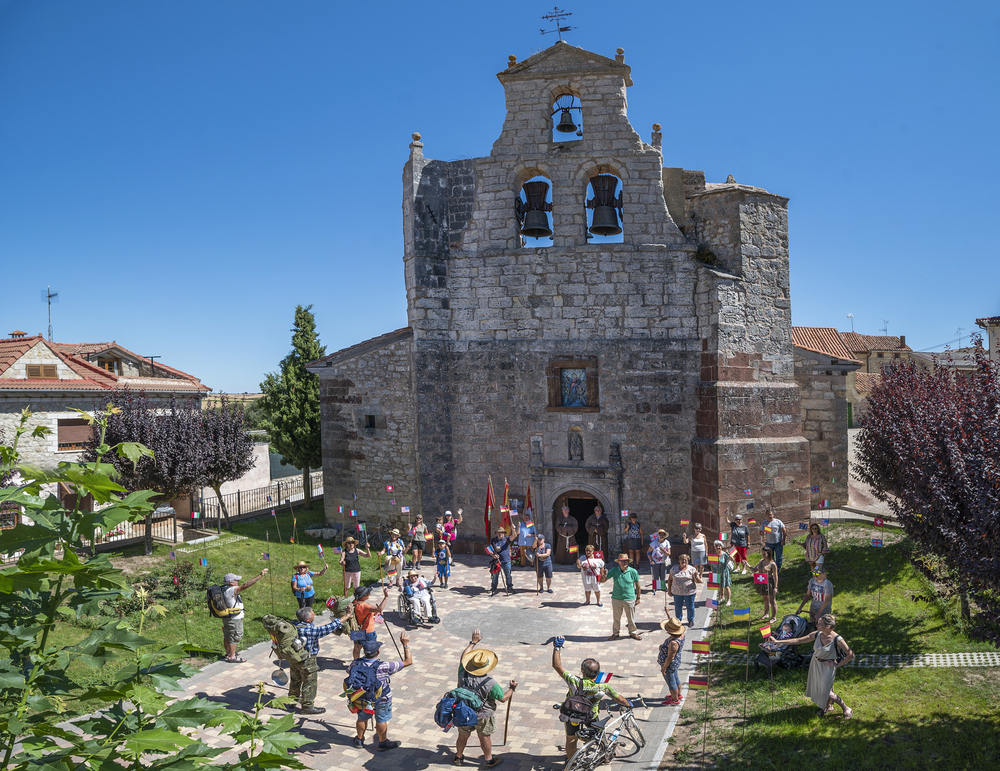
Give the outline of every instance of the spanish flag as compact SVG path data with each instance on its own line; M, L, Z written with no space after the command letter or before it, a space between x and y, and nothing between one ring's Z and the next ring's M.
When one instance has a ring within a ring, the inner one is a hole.
M738 650L748 651L749 647L749 643L747 641L735 640L730 640L730 648Z
M692 644L692 649L694 653L701 654L710 654L710 643L706 640L701 641L694 641Z

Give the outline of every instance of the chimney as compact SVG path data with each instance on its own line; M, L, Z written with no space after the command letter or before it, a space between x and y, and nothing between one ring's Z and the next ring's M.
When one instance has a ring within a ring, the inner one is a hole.
M26 333L20 330L16 330L10 333L10 339L18 339L26 337Z
M905 339L905 335L901 335L900 338L900 348L904 348L906 346Z

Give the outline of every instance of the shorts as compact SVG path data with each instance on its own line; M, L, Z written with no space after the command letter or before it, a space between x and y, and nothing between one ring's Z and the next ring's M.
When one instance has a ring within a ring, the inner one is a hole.
M388 723L392 717L392 704L391 701L386 704L376 704L374 718L376 724Z
M459 732L466 734L470 734L474 732L481 736L489 736L494 732L496 727L495 712L491 712L487 717L480 718L476 726L464 727L458 727Z
M437 566L437 577L450 577L450 565Z
M361 571L357 572L346 572L345 575L346 582L345 587L345 591L351 587L360 587Z
M223 623L224 641L229 644L238 645L241 641L244 633L243 616L237 618L229 617L222 619Z
M553 576L553 566L551 560L550 560L536 564L536 574L539 578L544 577L551 579Z
M410 550L419 550L423 551L425 545L423 542L413 541L410 544Z
M576 736L580 726L585 724L575 724L568 722L564 723L566 736L573 737L571 736Z
M642 539L638 538L626 538L626 551L638 551L642 549L643 544Z

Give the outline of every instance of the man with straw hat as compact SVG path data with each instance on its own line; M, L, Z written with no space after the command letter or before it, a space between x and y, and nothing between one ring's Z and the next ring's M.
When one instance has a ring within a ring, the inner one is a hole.
M612 600L613 616L613 630L609 640L617 640L620 635L621 615L625 613L629 636L637 640L641 639L634 619L634 615L641 598L639 573L629 565L630 560L627 554L621 553L616 561L616 565L606 572L601 581L613 580Z
M424 620L435 625L441 621L437 615L434 599L430 589L417 570L410 570L407 575L407 579L403 587L404 593L413 610L415 623Z
M509 688L506 692L488 673L494 669L498 662L498 657L493 651L475 648L482 639L482 635L479 629L474 629L470 642L462 653L458 676L458 687L467 689L477 694L484 704L477 714L478 722L475 727L458 727L459 732L453 765L460 766L465 764L464 751L474 729L477 733L484 757L483 766L489 768L499 765L502 761L501 757L493 756L491 736L496 727L495 714L498 703L509 702L518 684L516 680L509 681Z
M300 608L313 606L315 591L312 578L324 575L330 567L325 563L322 571L315 573L309 570L310 563L301 560L294 566L295 572L291 580L291 588Z
M628 700L617 693L607 682L599 683L594 681L601 673L600 663L596 659L588 658L582 662L579 677L571 674L561 665L561 650L565 642L564 637L556 637L553 642L552 667L571 688L566 697L582 697L585 701L583 706L590 703L589 719L579 722L571 721L568 715L564 712L565 706L560 711L560 720L565 724L566 740L566 755L568 761L577 751L577 736L580 725L590 723L599 718L599 708L601 700L606 696L625 707L631 706Z

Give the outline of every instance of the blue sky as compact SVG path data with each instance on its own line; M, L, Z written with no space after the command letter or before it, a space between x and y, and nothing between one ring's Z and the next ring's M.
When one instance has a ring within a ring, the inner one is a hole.
M52 314L55 339L66 342L111 340L194 374L218 391L252 392L288 351L295 304L313 304L322 341L330 352L406 324L402 263L401 176L411 132L422 132L426 156L446 160L487 155L504 119L503 91L495 77L512 53L522 60L555 41L538 33L552 1L491 3L181 2L0 0L0 264L4 286L0 331L45 332L48 320L40 292L48 284L61 292ZM709 182L734 178L789 197L793 319L796 325L833 326L876 335L883 326L922 350L972 331L975 317L1000 314L1000 261L994 235L1000 205L997 82L1000 71L1000 5L991 2L673 3L565 3L575 27L568 42L611 57L622 46L636 85L629 90L629 118L642 136L661 122L665 165L705 170Z

